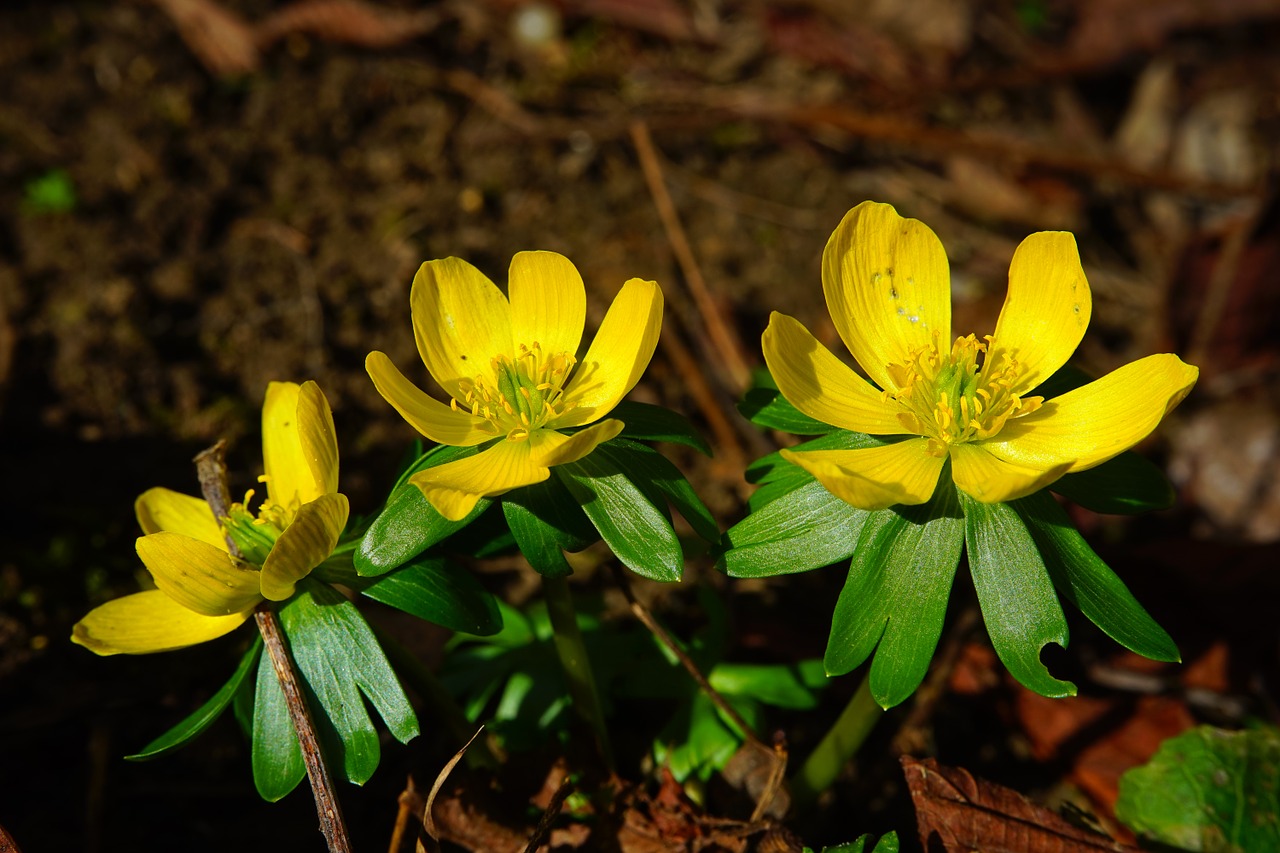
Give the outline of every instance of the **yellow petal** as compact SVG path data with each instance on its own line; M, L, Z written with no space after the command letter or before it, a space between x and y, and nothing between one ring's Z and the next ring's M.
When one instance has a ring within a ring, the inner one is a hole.
M208 543L176 533L160 532L137 538L136 551L159 589L180 605L203 616L223 616L251 609L260 599L258 571L242 561Z
M1027 237L1016 250L1010 266L1008 291L996 328L988 362L1003 356L1016 360L1020 365L1018 381L1011 390L1016 394L1025 394L1066 363L1081 341L1091 317L1091 292L1081 265L1074 236L1067 232L1040 232Z
M225 537L208 504L202 499L186 495L166 488L157 487L145 491L135 502L135 512L141 529L148 534L164 531L181 534L207 543L226 551L227 547Z
M263 563L260 580L261 595L269 600L280 601L287 599L293 594L296 582L307 575L331 555L346 524L349 512L349 504L345 495L336 493L323 495L301 507L292 521L282 532Z
M455 446L472 446L494 437L487 421L441 403L424 392L408 380L382 352L370 352L366 359L366 369L380 394L402 415L408 423L429 439L439 444Z
M578 461L588 455L600 444L617 436L624 427L624 423L616 419L605 419L568 437L549 430L539 430L530 436L532 458L535 464L547 467Z
M945 459L926 453L928 442L924 438L908 440L875 448L854 450L781 451L782 456L810 473L832 494L860 509L877 510L900 504L922 504L932 496Z
M512 334L510 308L506 297L486 276L466 261L452 257L423 263L415 277L411 291L411 314L418 350L429 372L450 396L461 400L464 394L458 383L481 375L491 387L495 382L491 362L498 355L510 355L512 351Z
M555 429L588 424L608 414L636 384L652 357L661 329L663 306L662 292L655 282L632 279L625 283L610 307L585 356L576 368L562 400L575 406L548 426Z
M567 353L576 356L584 328L586 307L585 289L579 272L567 258L554 252L542 251L525 251L515 255L510 266L508 282L513 342L516 347L522 344L530 346L536 341L545 354Z
M1049 485L1065 474L1068 466L1063 464L1047 469L1018 465L999 459L988 452L979 444L962 444L951 447L952 476L956 486L978 501L985 503L1005 502L1029 495Z
M774 311L762 338L762 347L766 363L783 396L794 406L806 415L836 427L876 435L902 434L906 432L896 414L904 409L895 402L882 400L881 394L829 351L797 320Z
M152 590L115 599L93 610L74 626L71 640L100 655L152 653L182 648L217 638L233 630L245 621L251 610L224 616L203 616L184 607L159 590Z
M1047 470L1066 463L1066 473L1084 470L1105 462L1143 440L1190 391L1198 376L1198 368L1186 364L1173 354L1158 354L1130 363L1095 381L1046 402L1035 412L1009 421L997 435L980 445L999 459L1026 467Z
M339 457L335 427L330 407L323 393L313 380L302 384L298 399L297 416L302 454L319 493L305 495L299 494L300 502L306 503L324 494L335 493L338 487Z
M950 344L951 315L948 260L937 235L917 220L901 218L890 205L865 201L847 213L829 239L823 255L822 277L825 297L833 321L844 343L870 378L881 388L896 390L886 366L905 363L913 350L931 344L934 331L944 346Z
M477 455L424 470L413 475L410 479L439 513L449 520L461 520L472 510L481 497L495 496L518 487L544 481L549 477L549 469L532 461L530 440L512 441L504 439Z
M263 451L265 481L269 503L288 507L293 500L304 502L324 492L317 485L302 445L299 422L299 401L302 387L293 382L269 382L262 411Z

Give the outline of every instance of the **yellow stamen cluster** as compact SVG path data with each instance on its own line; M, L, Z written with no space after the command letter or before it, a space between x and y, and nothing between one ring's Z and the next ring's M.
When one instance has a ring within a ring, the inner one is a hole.
M531 431L541 428L574 407L573 403L560 401L564 386L577 360L571 353L562 352L546 355L535 341L531 346L520 345L518 354L513 357L503 355L491 360L492 377L478 376L461 382L462 399L452 398L451 407L456 411L463 407L473 415L490 421L495 435L503 435L510 440L517 441L527 439Z
M897 389L883 391L884 400L892 399L906 407L897 417L910 432L929 437L928 452L936 456L945 456L952 445L989 438L998 433L1010 418L1027 414L1038 409L1043 401L1040 397L1021 398L1010 390L1019 378L1019 363L1001 353L990 359L986 358L992 340L989 335L981 342L973 334L955 339L950 352L944 355L936 331L933 342L914 351L906 363L887 366L890 376Z

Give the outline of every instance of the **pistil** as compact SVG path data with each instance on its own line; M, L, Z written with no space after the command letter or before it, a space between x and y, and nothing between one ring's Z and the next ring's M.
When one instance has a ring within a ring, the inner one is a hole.
M906 363L888 366L890 378L898 390L884 389L883 398L898 401L906 410L897 415L903 426L912 432L929 438L928 453L944 457L953 445L990 438L998 433L1009 419L1030 413L1041 406L1041 397L1020 397L1011 390L1018 380L1020 371L1018 362L1006 356L987 359L992 339L989 335L981 342L973 335L956 338L948 354L942 354L936 331L932 343L916 349Z
M577 359L567 353L544 354L539 343L535 342L531 345L521 345L516 356L502 355L491 360L492 379L479 375L462 384L462 399L454 398L450 405L456 410L463 408L491 423L494 434L516 441L527 439L531 431L541 428L573 407L573 403L561 402L562 390Z

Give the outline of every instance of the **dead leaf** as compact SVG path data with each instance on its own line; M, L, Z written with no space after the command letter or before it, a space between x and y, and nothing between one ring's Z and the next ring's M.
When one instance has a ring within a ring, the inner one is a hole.
M256 71L259 66L259 56L252 27L235 14L211 0L153 0L173 21L182 39L197 58L210 72L218 76L238 76Z
M1280 3L1275 0L1216 0L1212 3L1201 0L1091 0L1083 4L1068 49L1069 54L1084 66L1097 67L1109 65L1132 52L1158 48L1174 31L1225 25L1280 16Z
M9 833L5 830L3 826L0 826L0 853L21 853L20 849Z
M311 35L322 40L375 49L390 47L410 41L435 29L443 21L439 11L429 10L409 12L375 6L358 0L304 0L285 7L269 16L257 25L255 34L259 48L264 49L284 37L295 34Z
M903 755L901 762L916 810L922 846L930 850L931 839L939 839L946 851L983 851L987 853L1082 853L1102 851L1125 853L1138 850L1107 837L1078 828L1052 812L1031 802L1013 790L975 778L964 769L944 767L932 759L921 761Z

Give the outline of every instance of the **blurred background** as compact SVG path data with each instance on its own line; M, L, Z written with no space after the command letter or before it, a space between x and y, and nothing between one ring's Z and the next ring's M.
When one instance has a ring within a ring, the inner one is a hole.
M377 510L414 435L367 381L363 356L381 348L411 377L423 379L409 323L408 288L421 261L457 254L502 283L512 253L549 248L573 259L587 282L591 327L626 278L657 279L668 299L662 346L633 397L687 413L717 448L715 459L673 453L725 527L745 514L742 465L786 440L754 429L732 407L760 359L758 338L772 309L796 316L842 354L820 294L820 252L845 211L866 198L889 202L936 230L950 257L956 332L993 330L1014 247L1033 230L1074 231L1094 295L1094 320L1075 362L1095 376L1148 353L1173 351L1202 369L1198 387L1142 450L1168 469L1181 493L1175 510L1132 520L1075 512L1082 530L1181 646L1186 666L1165 668L1125 655L1073 612L1071 651L1045 654L1053 670L1080 683L1080 699L1045 701L1009 683L985 641L967 579L959 579L935 679L884 724L832 807L804 827L815 842L895 829L911 840L914 822L893 754L928 754L1021 790L1078 803L1106 825L1118 774L1192 723L1277 719L1280 504L1280 201L1280 4L1272 0L994 0L753 1L749 0L448 0L419 4L397 0L18 0L0 10L0 805L0 821L26 850L185 849L320 849L307 792L267 806L253 793L244 741L228 718L179 755L143 766L120 761L190 711L235 667L231 642L145 659L99 659L67 642L71 625L94 605L139 587L132 499L155 484L196 493L192 455L221 437L232 441L233 492L251 487L259 462L258 410L268 380L317 380L334 406L342 452L342 487L359 513ZM842 569L767 582L726 582L705 561L691 566L684 586L643 591L678 626L698 626L695 584L711 585L730 603L739 660L787 660L820 654ZM387 844L406 771L429 780L457 745L434 733L424 710L424 739L387 754L368 788L342 792L359 850ZM855 686L840 678L821 706L828 718L776 721L802 754ZM511 561L487 568L486 582L517 604L532 593L527 570ZM419 648L438 661L443 632L420 631Z

